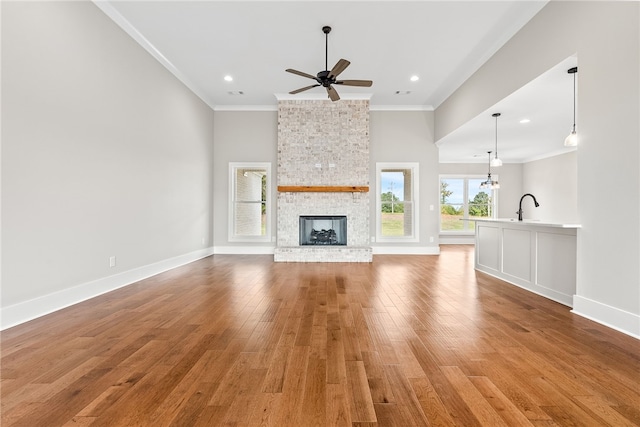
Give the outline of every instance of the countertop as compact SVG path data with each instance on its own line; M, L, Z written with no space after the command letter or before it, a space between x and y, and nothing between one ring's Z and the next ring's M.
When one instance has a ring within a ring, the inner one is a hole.
M518 221L517 218L500 218L496 219L488 218L474 218L473 221L484 222L507 223L530 226L552 227L561 228L572 228L574 229L581 228L581 224L569 223L559 223L543 221L535 220L528 220Z

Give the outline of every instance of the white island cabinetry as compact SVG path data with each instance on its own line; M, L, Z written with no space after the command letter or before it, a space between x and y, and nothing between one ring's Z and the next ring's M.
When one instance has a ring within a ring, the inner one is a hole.
M537 221L518 221L514 219L478 219L475 224L475 269L486 273L523 288L571 307L576 289L576 240L577 230L581 226L574 224L546 223Z

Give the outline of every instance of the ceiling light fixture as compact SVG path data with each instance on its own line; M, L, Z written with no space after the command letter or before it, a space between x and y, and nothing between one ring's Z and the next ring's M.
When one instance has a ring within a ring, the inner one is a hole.
M419 76L415 75L413 75L410 77L410 81L415 82L419 80Z
M500 188L500 186L497 180L496 181L492 180L491 175L491 155L492 151L488 151L489 161L489 167L488 176L487 180L481 183L479 188L482 189L491 189L491 190Z
M531 122L529 121L531 120L526 118L519 121L521 122L518 123L525 124Z
M571 133L567 137L564 142L564 145L570 147L577 146L578 140L576 130L576 79L577 67L573 67L566 71L570 74L573 74L574 81L573 102L573 125Z
M494 113L491 117L495 117L496 121L495 132L495 158L490 161L490 166L492 166L497 167L502 166L502 160L498 158L498 117L502 114L500 113Z
M230 75L226 75L225 74L224 79L226 82L230 82L233 81L233 77Z

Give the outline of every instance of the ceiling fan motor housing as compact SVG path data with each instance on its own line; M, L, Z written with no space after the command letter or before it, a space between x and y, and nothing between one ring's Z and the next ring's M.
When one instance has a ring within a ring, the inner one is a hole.
M320 84L325 87L327 87L331 84L333 83L331 78L330 80L329 77L330 71L328 70L323 70L325 71L320 71L317 75L317 79Z

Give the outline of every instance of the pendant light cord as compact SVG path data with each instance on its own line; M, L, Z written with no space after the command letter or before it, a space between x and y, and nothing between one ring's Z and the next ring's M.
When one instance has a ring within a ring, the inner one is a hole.
M496 118L495 119L495 155L494 159L496 162L495 166L499 166L502 164L499 159L498 152L498 119L501 115L501 113L495 113L491 115Z
M488 178L487 182L491 181L491 151L489 151L488 154L489 159L488 168Z
M576 122L576 72L573 73L574 81L574 85L573 104L573 126L572 131L575 132Z
M495 133L495 157L497 160L498 156L498 117L500 116L496 115L495 116L496 120Z

